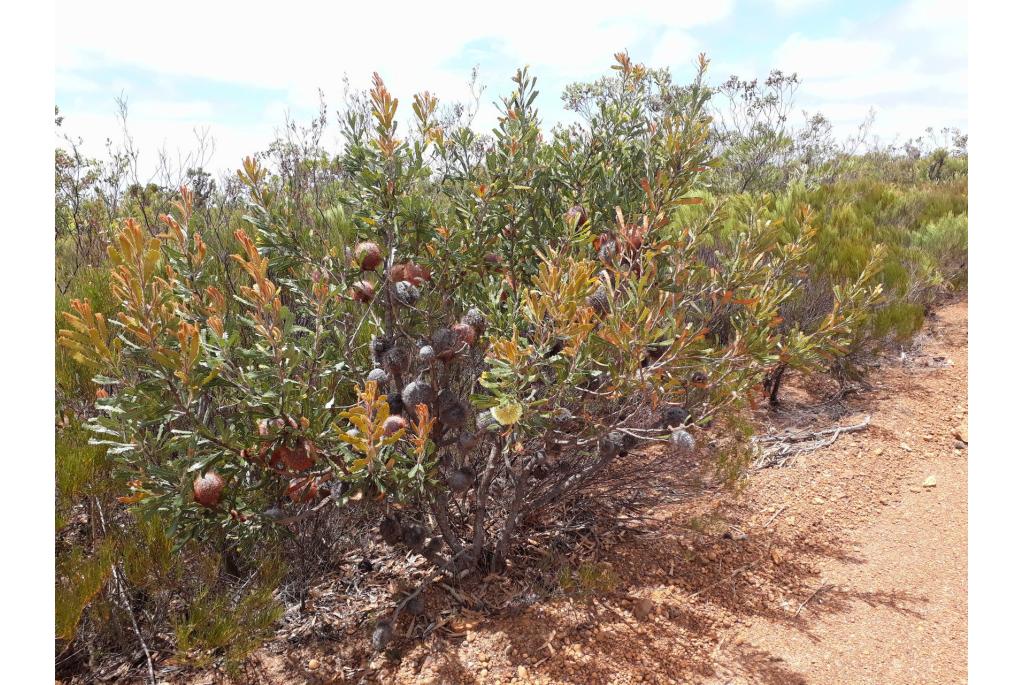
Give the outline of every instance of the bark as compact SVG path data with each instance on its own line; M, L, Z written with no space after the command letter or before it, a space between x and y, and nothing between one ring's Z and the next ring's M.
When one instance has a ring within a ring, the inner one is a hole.
M780 389L783 376L787 367L786 364L781 364L771 371L764 381L764 386L769 398L769 406L774 407L779 406L780 402L778 398L778 393Z
M488 507L490 485L496 469L497 459L501 450L501 445L497 442L491 449L485 469L481 477L476 494L475 517L473 531L473 542L468 562L474 565L479 563L484 537L486 518Z
M498 542L490 571L495 572L506 560L511 537L519 523L519 517L525 497L525 488L531 464L526 464L521 459L516 473L513 496L502 532Z

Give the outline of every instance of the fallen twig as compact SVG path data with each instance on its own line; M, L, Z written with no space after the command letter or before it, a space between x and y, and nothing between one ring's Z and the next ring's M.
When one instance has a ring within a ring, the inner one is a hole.
M755 560L737 568L727 576L696 591L690 594L691 599L695 598L707 591L721 584L743 572L749 569L764 559L763 557Z
M279 519L275 522L279 525L287 525L301 521L317 512L332 502L332 498L327 497L313 507L295 515Z
M112 572L115 585L124 608L130 619L133 630L140 644L146 658L150 685L156 685L155 673L152 655L143 637L128 598L124 590L118 566L112 565Z
M822 585L817 588L798 608L794 613L794 617L798 616L807 604L816 596L820 593L829 589L834 585L823 582Z
M119 566L112 563L111 568L113 583L125 610L128 614L134 631L146 658L150 685L156 685L155 671L151 653L143 637L129 600L123 586ZM99 500L95 498L96 505L102 530L106 535L106 522Z
M861 423L849 426L840 426L824 430L754 436L751 440L753 448L761 452L753 464L754 470L777 466L784 466L793 456L830 446L835 442L840 434L862 430L868 427L871 418L869 414ZM759 448L764 444L769 444L767 448Z
M783 506L779 508L764 525L762 526L766 528L772 524L777 518L787 507L787 505L783 505Z

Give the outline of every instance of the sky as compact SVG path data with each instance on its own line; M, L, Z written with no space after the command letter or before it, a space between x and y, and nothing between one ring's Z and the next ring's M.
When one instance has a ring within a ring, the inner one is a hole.
M340 149L340 136L332 114L340 107L346 77L354 87L367 88L375 70L400 101L400 119L411 120L411 94L430 89L444 102L469 101L469 76L476 67L484 90L475 127L486 132L495 124L496 111L490 103L510 90L516 68L528 64L541 93L537 102L546 125L568 120L559 98L565 85L606 75L614 53L626 49L634 60L652 67L669 67L678 82L691 78L698 53L709 56L711 83L720 83L734 74L744 79L763 78L775 67L802 78L796 101L797 111L822 112L842 137L853 132L872 108L877 113L872 131L884 143L922 135L927 126L967 129L967 2L948 0L716 0L547 2L520 0L516 3L446 2L311 2L300 0L274 3L182 0L157 4L115 1L99 3L57 0L56 103L65 119L57 134L81 138L85 153L102 157L107 139L122 140L117 98L126 100L128 128L142 154L139 167L151 170L161 148L174 159L195 146L198 132L215 142L206 166L217 173L238 168L242 157L267 147L288 116L300 123L314 116L322 90L332 120L327 149Z

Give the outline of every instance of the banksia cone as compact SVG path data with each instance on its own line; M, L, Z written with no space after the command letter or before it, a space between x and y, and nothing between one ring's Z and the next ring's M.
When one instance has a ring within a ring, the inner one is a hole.
M283 445L280 445L275 448L271 454L270 463L270 468L279 472L284 471L287 467L284 458L286 452L289 448Z
M382 366L394 375L401 375L404 370L409 364L409 355L407 349L398 345L394 345L382 356Z
M637 442L636 438L621 431L615 430L608 433L599 443L599 454L601 458L610 458L616 456L626 456L629 450L633 448Z
M488 409L477 414L476 420L476 424L478 431L488 430L498 428L499 424L497 420Z
M402 540L402 528L396 516L390 515L382 519L379 529L382 538L388 545L395 546Z
M473 326L465 323L459 323L452 326L452 330L465 345L470 347L476 342L476 331Z
M425 610L425 602L422 595L418 594L410 599L404 604L404 610L411 615L417 616L422 614Z
M402 542L413 551L421 551L426 537L424 527L416 523L410 523L402 527Z
M662 426L666 428L672 428L683 425L689 420L690 416L689 411L683 407L673 406L669 406L664 409L662 413Z
M403 280L395 283L395 288L396 298L402 303L406 305L414 305L419 299L421 295L419 288L408 281Z
M449 397L442 399L438 418L442 425L449 429L459 428L464 425L469 415L469 413L465 405L451 394L446 392Z
M586 300L586 304L592 308L598 316L605 316L610 310L610 303L607 291L603 286L599 286L595 292L587 296Z
M428 383L421 381L414 381L406 385L402 392L402 401L406 410L414 416L416 405L423 404L430 408L436 398L434 390Z
M371 340L370 346L374 361L379 365L383 365L383 355L393 346L394 342L387 338L380 336L374 336Z
M427 539L424 544L423 554L428 557L433 557L439 555L443 550L443 541L441 537L436 536Z
M467 491L472 485L475 478L474 472L468 467L462 467L453 472L448 479L449 486L454 493L461 493Z
M399 431L408 427L408 423L406 419L399 415L390 415L385 420L383 426L384 435L389 436Z
M451 329L447 328L443 328L435 331L431 338L431 346L434 348L436 356L439 360L446 362L450 361L454 357L457 348L461 342L459 335Z
M435 359L436 355L434 348L429 345L424 345L419 348L418 356L420 360L425 363L430 363Z
M382 384L388 381L388 373L380 368L373 368L367 376L367 381L373 381Z
M374 650L378 651L382 651L386 645L390 642L393 634L393 627L390 621L386 619L380 619L377 623L371 637L371 644Z
M293 471L304 471L312 467L315 463L317 453L315 445L307 439L303 438L295 448L284 445L279 445L272 454L272 465L281 465Z
M195 501L202 506L209 508L215 508L218 504L220 500L222 492L225 486L225 481L217 472L212 471L196 477L193 483L193 493Z
M383 260L380 247L375 243L371 241L367 241L358 244L355 249L355 258L362 271L373 271L381 264Z
M407 262L392 265L388 272L388 276L391 281L396 284L402 281L406 281L417 287L430 280L431 276L429 269L411 262Z
M461 319L461 324L466 324L472 327L478 336L483 334L486 328L486 318L478 308L474 307L468 310Z
M688 431L681 427L677 427L672 432L670 439L670 443L674 451L678 454L683 455L687 455L693 452L696 447L696 441Z
M410 262L405 267L405 280L409 281L416 286L420 286L427 281L431 280L431 274L428 268Z
M358 302L367 303L371 302L375 294L375 287L370 281L362 280L355 283L351 290L351 297Z

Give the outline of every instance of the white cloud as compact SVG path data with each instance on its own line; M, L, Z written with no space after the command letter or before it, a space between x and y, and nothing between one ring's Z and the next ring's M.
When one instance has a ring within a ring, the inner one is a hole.
M699 51L697 40L687 32L677 29L665 31L655 45L648 60L650 66L658 68L675 66L688 63L695 59Z
M777 11L786 14L790 14L827 3L830 0L772 0L772 4Z
M809 79L826 78L866 73L878 69L888 63L894 47L882 41L862 39L832 38L808 38L799 34L789 36L775 54L775 65L785 72L797 72L801 77Z
M900 64L871 72L825 79L808 80L800 88L806 94L828 99L862 100L872 96L918 93L924 91L934 95L967 96L967 78L966 69L942 74L924 72L914 63Z
M967 33L968 20L967 13L967 2L958 0L911 0L896 13L894 25L924 44L932 54L946 58L966 57Z
M238 168L244 156L252 154L265 147L272 138L275 127L269 122L247 125L228 124L199 119L191 120L164 117L156 113L145 116L136 116L131 108L128 115L128 129L139 151L139 170L142 181L148 181L152 172L156 167L161 150L166 151L173 166L197 148L197 134L206 133L215 146L209 152L215 161L208 167L219 173ZM105 142L110 139L117 149L121 144L124 137L115 113L112 109L109 113L70 113L66 115L61 130L76 138L82 138L82 150L88 157L106 158Z
M503 11L500 16L483 20L479 4L465 0L449 3L442 9L429 3L412 3L385 8L378 3L321 3L293 0L284 12L277 3L264 9L250 2L240 7L228 2L176 3L175 11L147 17L136 2L115 1L102 12L81 2L59 1L56 45L58 71L117 65L130 65L163 73L213 79L268 88L287 88L298 98L337 83L344 71L358 81L367 80L373 70L379 71L404 95L429 84L439 90L462 90L465 77L444 67L458 57L466 43L493 40L513 61L560 70L602 70L610 61L612 49L620 49L655 27L686 28L718 21L732 12L732 0L693 3L635 3L627 5L611 0L598 0L583 7L570 3L530 0Z
M69 93L87 93L99 91L101 87L96 81L71 72L64 71L56 73L55 86L58 91Z
M525 0L488 18L477 3L457 0L440 9L430 4L330 3L293 0L287 6L181 0L172 11L144 10L145 5L115 0L100 13L86 3L57 0L57 89L72 102L60 103L68 131L98 143L120 135L112 98L123 90L129 97L129 125L142 150L192 147L194 125L206 126L218 143L215 168L234 168L242 156L268 144L287 110L301 122L316 107L318 87L332 106L338 104L345 74L356 88L368 86L373 71L379 72L402 103L400 118L407 118L410 95L428 87L444 101L466 100L471 55L479 54L486 91L477 125L485 131L494 122L490 101L509 90L512 68L529 63L541 86L545 121L549 124L566 116L556 105L557 94L568 80L588 79L605 72L615 51L625 48L648 65L685 68L701 49L699 29L727 19L734 11L733 0L671 3L598 0L586 4ZM755 77L773 66L798 73L803 80L797 107L841 115L837 128L858 123L872 104L879 109L879 127L913 133L918 122L943 126L946 118L966 121L966 4L958 0L910 0L873 23L841 22L832 35L791 34L764 63L757 54L734 54L730 65L711 62L715 74ZM226 125L229 117L199 95L186 92L180 99L161 93L161 80L191 78L262 89L273 101L260 100L243 125ZM795 12L828 0L772 0L777 12ZM134 68L154 78L145 90L131 76L115 83L115 74ZM74 109L90 101L94 109Z
M967 128L966 9L963 2L912 0L869 23L843 24L836 35L810 37L799 34L790 35L775 52L774 63L787 72L794 71L802 78L797 106L810 111L821 111L834 121L837 131L851 132L872 107L877 111L875 130L882 137L919 135L925 127L950 125Z
M945 126L953 126L966 130L967 118L965 109L956 106L924 105L910 103L896 104L873 103L869 102L853 103L846 102L836 103L825 102L815 107L814 111L819 111L832 121L837 130L845 134L852 133L865 119L871 109L875 110L875 119L869 134L877 137L882 143L899 143L907 139L922 135L927 127L933 127L937 130Z
M339 103L343 76L348 75L355 87L368 87L372 72L378 71L405 110L412 93L428 88L445 101L468 99L466 45L481 45L495 66L484 76L488 89L486 101L507 90L511 67L529 64L548 94L557 93L567 80L589 78L608 69L614 52L624 48L646 57L648 42L661 30L668 30L668 42L662 41L662 56L686 46L683 30L719 21L732 13L733 0L710 0L702 3L620 2L616 0L598 0L586 4L525 0L488 18L477 2L457 0L440 7L427 3L329 3L295 0L286 4L178 1L171 12L124 0L113 0L100 12L85 2L58 0L56 64L59 82L84 88L92 75L126 67L179 78L196 78L283 92L286 100L254 115L279 123L286 108L303 117L317 105L317 90L322 88L329 103ZM208 121L209 109L197 102L129 103L130 125L142 148L167 140L169 146L188 147L191 131L150 122ZM211 132L229 148L239 138L235 130L212 127ZM232 165L236 161L218 152L217 161ZM103 129L117 131L113 114ZM255 143L264 146L270 138L264 133ZM492 114L485 102L481 120ZM104 88L115 96L121 89ZM122 86L132 96L131 83ZM104 112L79 112L98 116Z
M898 21L902 26L912 29L920 29L932 31L953 29L957 30L965 28L967 24L968 3L963 0L911 0L898 11Z
M130 103L130 113L133 117L150 120L157 120L164 119L172 121L181 120L192 122L210 119L214 112L213 106L210 102L200 101L146 100Z

